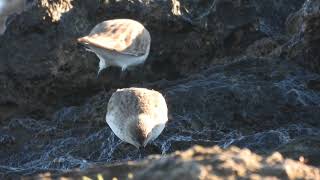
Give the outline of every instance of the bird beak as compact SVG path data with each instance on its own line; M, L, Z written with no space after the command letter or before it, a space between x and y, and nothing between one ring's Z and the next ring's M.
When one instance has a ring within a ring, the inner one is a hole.
M145 148L147 144L147 142L146 140L143 144L144 149Z
M92 52L92 51L89 47L87 42L86 42L84 38L79 38L77 39L77 43L78 43L80 47L82 47L86 50Z
M82 38L78 38L77 41L79 43L86 43L86 38L84 37L80 37Z
M89 44L87 38L86 37L82 37L77 39L77 43L78 43L85 47L85 49L91 51L88 47L87 45Z

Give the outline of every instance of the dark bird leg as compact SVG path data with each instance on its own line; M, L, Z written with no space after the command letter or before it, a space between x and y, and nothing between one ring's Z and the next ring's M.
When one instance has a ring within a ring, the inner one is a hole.
M126 76L127 78L128 73L129 72L125 69L122 69L120 75L120 80L125 80Z

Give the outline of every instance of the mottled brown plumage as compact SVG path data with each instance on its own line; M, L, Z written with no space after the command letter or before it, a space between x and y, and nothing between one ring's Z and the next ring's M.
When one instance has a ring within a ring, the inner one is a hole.
M108 104L108 111L106 115L106 120L108 124L116 135L121 139L137 147L145 146L149 142L153 140L158 137L164 128L166 123L168 119L167 114L167 108L165 100L162 95L158 92L153 90L149 90L144 88L127 88L117 90L111 97Z
M109 66L119 66L124 70L128 67L143 63L149 54L151 39L150 35L147 29L140 23L136 21L129 19L115 19L111 20L105 21L97 25L91 30L90 34L84 37L78 39L78 42L85 44L90 50L97 54L100 60L99 67L99 72L103 69Z

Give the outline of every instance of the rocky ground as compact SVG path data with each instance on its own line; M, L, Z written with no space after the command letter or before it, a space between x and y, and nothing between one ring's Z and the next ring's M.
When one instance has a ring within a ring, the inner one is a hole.
M196 146L184 152L178 151L170 155L162 157L158 155L150 156L142 161L121 163L110 166L103 165L97 166L93 166L83 171L77 171L66 173L62 175L58 175L49 173L40 174L30 179L55 179L59 178L70 179L116 179L151 179L160 180L165 178L169 180L182 179L190 180L195 179L213 179L217 180L232 179L314 179L320 179L320 169L308 166L300 162L294 161L289 159L285 159L277 152L267 157L262 157L253 153L247 149L241 149L233 147L228 150L223 150L217 146L209 148L204 148L200 146Z
M64 176L76 179L85 176L95 178L99 173L107 179L111 177L136 178L160 178L166 171L169 179L176 179L183 176L192 179L220 179L233 178L254 179L274 177L281 179L319 179L320 150L320 0L212 0L208 1L166 0L131 1L71 0L35 0L33 6L24 12L11 18L6 31L0 38L0 177L14 179L21 175L37 177L48 176L48 173L33 176L37 173L49 171L53 178ZM117 88L134 86L152 88L164 94L169 108L169 123L159 138L149 145L143 153L116 138L105 122L104 118L109 97ZM100 78L96 78L98 58L76 43L77 38L88 33L95 24L111 18L131 18L142 22L150 32L152 39L150 54L145 64L130 71L124 79L120 80L120 68L110 68L105 70ZM157 155L141 161L128 161L142 159L149 154L174 154L163 156ZM207 149L196 147L181 153L176 151L188 149L195 145L212 147ZM64 174L60 173L73 168L82 169ZM285 159L274 151L278 151L285 157L301 161ZM229 146L251 149L237 149Z

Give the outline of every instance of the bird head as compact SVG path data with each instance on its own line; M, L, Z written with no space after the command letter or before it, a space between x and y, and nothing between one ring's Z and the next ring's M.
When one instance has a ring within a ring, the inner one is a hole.
M139 145L144 147L147 145L151 138L152 133L152 129L153 129L155 125L152 120L150 116L149 115L141 114L138 117L137 121L136 130L136 140L139 144Z

